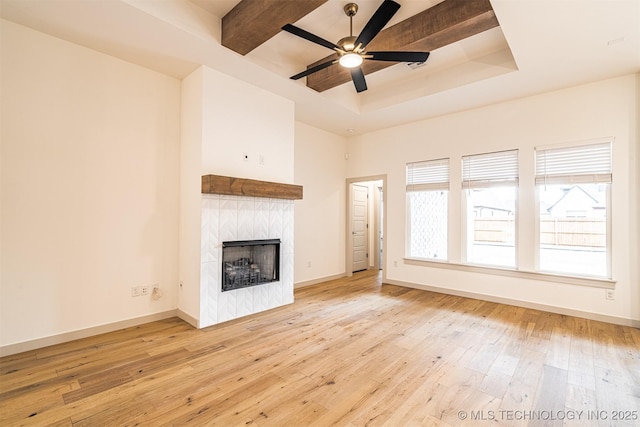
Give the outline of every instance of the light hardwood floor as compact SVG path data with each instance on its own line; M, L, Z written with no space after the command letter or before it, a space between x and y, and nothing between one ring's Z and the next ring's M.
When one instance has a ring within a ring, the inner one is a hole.
M176 318L11 356L0 359L0 425L110 426L159 425L351 426L508 425L640 425L640 331L636 329L482 301L381 284L375 272L362 272L351 277L296 290L294 304L198 331Z

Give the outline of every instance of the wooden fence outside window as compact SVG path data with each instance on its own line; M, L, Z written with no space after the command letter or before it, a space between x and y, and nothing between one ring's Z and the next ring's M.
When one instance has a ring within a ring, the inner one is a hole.
M540 241L541 245L564 247L585 247L602 248L606 247L606 218L541 218L540 223ZM480 243L513 244L514 240L513 232L514 228L514 220L502 218L475 218L475 226L474 241Z

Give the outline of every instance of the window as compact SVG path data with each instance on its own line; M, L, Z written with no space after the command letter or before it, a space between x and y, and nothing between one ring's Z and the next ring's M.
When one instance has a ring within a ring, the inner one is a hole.
M466 229L465 262L475 264L515 267L516 263L515 239L516 233L516 205L518 178L518 150L504 151L462 157L463 185L464 199L466 203Z
M447 245L449 174L449 158L407 164L406 188L407 200L407 222L408 226L407 233L407 253L409 257L437 260L447 260Z
M592 143L593 144L552 148L536 147L536 184L539 203L538 240L538 267L540 271L564 273L583 276L610 277L610 185L612 181L611 150L611 141Z

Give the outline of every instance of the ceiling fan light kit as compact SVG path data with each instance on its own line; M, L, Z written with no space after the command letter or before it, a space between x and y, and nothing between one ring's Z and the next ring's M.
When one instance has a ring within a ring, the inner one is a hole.
M362 64L363 60L362 56L356 53L347 53L340 57L339 62L340 65L346 68L352 68L360 66Z
M400 8L400 4L392 0L384 0L357 37L353 36L353 18L359 9L356 3L349 3L344 6L344 12L350 19L350 35L341 39L335 44L291 24L287 24L281 29L290 33L337 52L339 59L330 61L311 67L306 70L291 77L291 79L296 80L326 68L337 63L343 67L349 69L356 91L361 92L367 89L365 78L360 66L364 60L399 62L426 62L430 52L385 51L373 52L367 52L366 47L377 35L391 19Z

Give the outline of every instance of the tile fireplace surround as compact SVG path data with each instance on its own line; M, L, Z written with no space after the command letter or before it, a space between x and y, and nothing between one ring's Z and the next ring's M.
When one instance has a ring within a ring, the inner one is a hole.
M249 196L245 195L239 196L225 194L202 194L201 221L200 327L204 327L293 303L293 257L294 209L293 200ZM222 292L221 288L222 272L222 241L254 240L255 239L281 239L280 256L280 281L273 282L251 287ZM209 191L205 188L203 176L203 193Z

